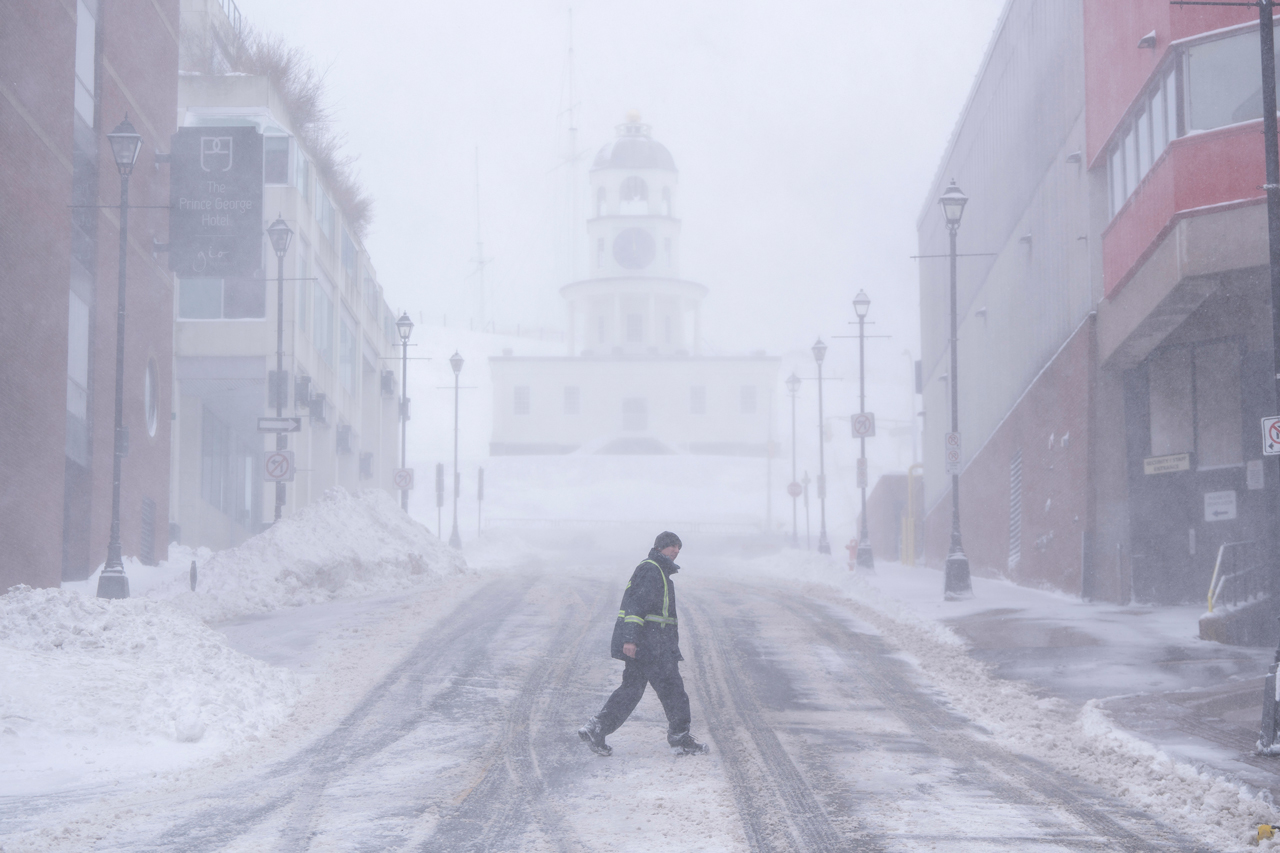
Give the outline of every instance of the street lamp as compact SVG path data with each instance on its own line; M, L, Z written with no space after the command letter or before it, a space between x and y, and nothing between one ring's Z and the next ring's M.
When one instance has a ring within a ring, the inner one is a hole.
M128 193L129 179L141 147L142 139L128 120L127 113L125 119L107 136L121 181L119 228L118 292L117 323L112 504L108 555L98 583L97 597L115 599L129 598L129 583L123 569L120 533L120 489L122 460L128 441L123 421L124 331L126 304L126 268L128 233Z
M944 445L944 454L952 454L955 458L944 457L945 462L952 471L952 526L949 552L945 565L944 596L948 601L972 596L969 562L962 546L959 517L960 441L958 418L957 298L957 235L967 198L953 180L938 201L943 209L950 240L950 376L951 430Z
M409 339L414 326L408 314L405 311L395 324L402 344L402 394L400 406L401 434L401 453L400 468L407 468L406 453L406 432L409 413L409 405L407 395L407 348ZM408 512L408 489L401 489L401 502L402 510Z
M463 359L457 351L448 359L455 375L454 436L454 458L453 523L449 544L453 547L461 547L461 541L458 528L458 519L457 515L459 486L460 486L458 467L458 419L459 397L459 375L464 363Z
M822 369L827 347L819 338L811 348L817 365L818 377L818 400L819 416L818 421L820 466L817 481L817 489L820 507L820 532L818 544L818 553L831 554L825 523L825 504L826 490L824 448L823 380L822 375Z
M867 483L867 466L865 450L866 436L860 436L859 484L861 493L861 521L856 558L856 566L874 571L874 558L869 536L866 499ZM859 343L859 414L865 413L865 375L864 326L870 303L869 298L861 288L852 302L858 319Z
M283 304L284 259L289 247L293 233L279 213L277 219L266 230L277 259L277 364L274 376L273 391L277 419L282 418L287 388L287 383L283 369ZM277 480L275 486L275 502L274 521L280 521L285 500L285 483L281 480ZM276 434L276 450L281 451L287 449L287 434L279 430Z
M791 398L791 457L792 477L787 490L793 501L793 526L792 547L798 547L798 516L797 501L802 492L802 485L797 481L796 472L796 402L797 394L801 384L801 379L793 371L786 381L786 386Z

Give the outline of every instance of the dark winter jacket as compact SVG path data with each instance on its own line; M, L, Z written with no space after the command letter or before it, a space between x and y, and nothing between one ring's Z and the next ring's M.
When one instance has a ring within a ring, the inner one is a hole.
M623 654L622 647L625 643L634 643L637 647L637 660L683 659L679 651L675 588L671 576L679 570L679 566L655 549L651 549L648 558L636 567L623 595L611 642L611 657L625 661L630 659Z

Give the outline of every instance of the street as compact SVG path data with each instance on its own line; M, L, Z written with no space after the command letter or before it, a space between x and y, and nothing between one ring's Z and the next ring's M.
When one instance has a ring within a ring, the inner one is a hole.
M621 666L606 656L620 582L617 573L577 568L571 574L546 571L488 577L443 618L342 719L287 757L211 776L219 781L161 797L122 797L115 820L102 823L94 849L200 851L276 850L587 851L658 847L669 850L1194 850L1197 845L1094 788L1033 759L1003 751L979 728L953 712L910 663L836 597L770 582L680 575L683 673L693 701L694 733L712 744L710 756L674 757L665 746L663 712L650 690L629 722L611 737L612 758L591 755L574 732L616 685Z

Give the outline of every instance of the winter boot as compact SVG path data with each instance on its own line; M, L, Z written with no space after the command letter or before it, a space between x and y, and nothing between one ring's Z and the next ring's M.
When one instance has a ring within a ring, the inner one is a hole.
M667 739L675 754L679 755L702 754L710 753L709 746L699 742L687 731L681 733L673 734L669 733Z
M612 749L606 742L598 717L592 716L578 731L579 737L588 744L589 748L595 753L602 756L611 756Z

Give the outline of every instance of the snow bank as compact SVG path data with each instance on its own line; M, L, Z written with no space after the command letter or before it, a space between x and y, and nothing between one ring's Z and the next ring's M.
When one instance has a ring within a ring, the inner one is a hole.
M353 495L340 488L329 490L323 497L237 547L206 556L196 555L198 581L195 593L189 589L189 561L173 554L165 568L166 578L144 593L149 596L170 599L174 606L208 623L335 599L396 590L468 571L461 553L444 545L425 527L408 517L385 491L371 490Z
M969 655L967 642L937 621L921 615L876 587L875 581L850 572L845 561L823 555L789 550L735 563L734 572L809 582L837 589L852 600L854 612L914 660L929 681L944 692L957 710L991 731L1004 747L1047 761L1130 802L1190 836L1199 838L1220 850L1280 849L1275 840L1256 841L1257 825L1280 823L1280 811L1270 802L1268 794L1229 780L1219 773L1174 760L1167 753L1119 727L1092 701L1077 711L1060 700L1037 697L1029 685L996 677L989 666Z
M293 674L229 649L221 635L162 602L139 599L107 601L64 590L17 587L0 597L0 753L0 792L29 794L48 785L65 786L99 773L114 774L125 762L140 770L170 767L192 757L260 738L286 717L300 691ZM198 743L206 749L183 752L183 745Z

